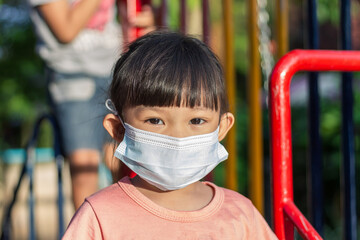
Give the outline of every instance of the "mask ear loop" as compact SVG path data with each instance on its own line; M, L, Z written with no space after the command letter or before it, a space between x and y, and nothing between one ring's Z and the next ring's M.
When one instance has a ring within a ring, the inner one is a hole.
M124 128L125 128L125 126L124 122L121 118L116 109L111 99L107 99L105 102L105 105L108 110L118 117L120 121ZM127 175L131 178L134 178L136 175L137 174L124 165L121 169L122 174Z
M125 125L123 120L122 120L120 116L116 110L116 109L112 101L110 100L112 99L108 99L105 101L105 105L108 110L118 117L120 121L124 128L125 128Z

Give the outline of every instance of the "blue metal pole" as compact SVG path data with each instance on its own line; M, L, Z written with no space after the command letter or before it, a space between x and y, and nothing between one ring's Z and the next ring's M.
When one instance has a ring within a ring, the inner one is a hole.
M35 224L34 209L34 202L33 183L33 169L35 162L35 150L32 146L31 149L28 149L29 152L27 157L29 159L26 164L27 164L27 174L29 178L29 202L30 224L29 239L31 240L35 240L36 238Z
M35 199L34 201L33 184L33 170L35 162L35 149L38 135L40 127L40 125L43 119L43 117L39 118L35 124L35 125L32 136L27 146L26 147L26 171L29 178L29 204L30 224L29 239L34 240L36 239L35 221L34 210L34 205Z
M344 226L344 239L350 239L354 240L357 239L356 201L355 170L354 132L353 119L353 104L352 81L352 73L344 72L346 73L342 73L342 152L343 150L342 168L341 185L343 204ZM350 4L350 0L341 0L341 46L343 50L351 50L351 25Z
M53 115L50 115L47 117L51 124L52 124L54 137L53 144L55 162L56 162L58 177L58 220L59 224L58 235L58 239L61 239L64 233L65 228L64 224L64 220L63 205L64 207L63 195L62 172L64 161L64 159L61 153L60 131L59 130L56 119Z
M64 160L63 156L60 154L55 154L55 159L57 167L58 177L58 218L59 224L58 235L58 239L61 239L64 233L65 228L64 223L64 219L63 208L64 204L63 197L63 191L62 176L62 172Z
M309 161L310 175L309 179L310 181L309 192L308 194L309 198L310 218L314 227L320 235L323 235L323 187L322 180L323 172L322 159L320 130L320 106L319 101L318 78L318 72L310 72L309 76L309 131L310 129L309 140L310 156ZM319 49L319 38L317 16L317 6L315 0L308 0L308 41L310 49Z

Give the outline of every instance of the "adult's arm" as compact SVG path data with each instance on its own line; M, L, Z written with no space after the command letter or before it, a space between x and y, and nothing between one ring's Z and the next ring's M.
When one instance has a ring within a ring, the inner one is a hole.
M137 13L136 17L134 19L130 19L127 15L127 11L125 1L121 0L117 0L117 5L119 12L119 16L118 16L121 23L123 38L124 42L127 43L129 42L128 30L133 27L137 27L140 28L139 35L141 36L154 30L156 30L155 16L155 12L153 8L149 5L143 5L142 8L141 12Z
M96 11L101 1L102 0L82 0L77 2L73 5L70 5L67 0L58 0L37 6L38 10L40 11L48 25L51 30L60 43L68 43L75 39L78 34L85 26L91 17Z

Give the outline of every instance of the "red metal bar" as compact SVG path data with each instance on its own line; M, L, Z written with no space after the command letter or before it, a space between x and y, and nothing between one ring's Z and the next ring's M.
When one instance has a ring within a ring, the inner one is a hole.
M151 0L118 0L120 4L121 7L125 9L124 16L121 16L122 20L126 26L127 27L123 29L124 39L125 37L125 42L131 42L135 40L136 38L140 37L140 28L136 27L129 26L129 22L131 22L135 19L137 15L141 10L143 5L149 5L151 4Z
M360 51L342 51L320 50L293 50L280 59L274 68L270 80L269 85L270 93L269 97L271 146L273 197L274 230L279 239L293 239L293 224L286 221L284 207L289 202L293 203L293 187L292 164L291 122L290 97L290 84L292 76L297 72L302 71L360 71ZM311 229L305 229L299 224L299 231L310 236L308 239L314 239L312 233Z
M136 18L137 13L141 11L141 1L139 0L123 0L124 3L126 7L126 11L127 19L131 21L132 20ZM131 42L135 40L139 35L139 28L131 27L130 26L127 30L128 41Z
M289 218L299 231L300 235L305 239L314 239L318 240L322 239L321 237L316 231L313 227L292 201L286 201L283 206L284 212L288 218Z

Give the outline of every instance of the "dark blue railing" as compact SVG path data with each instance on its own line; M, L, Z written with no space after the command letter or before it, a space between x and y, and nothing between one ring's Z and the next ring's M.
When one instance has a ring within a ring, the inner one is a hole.
M62 170L64 162L63 154L62 156L61 152L61 148L59 132L57 123L53 115L46 114L40 117L36 122L30 139L26 146L26 155L24 164L17 184L14 190L13 198L6 209L7 209L2 226L1 240L6 240L11 239L11 213L17 197L19 190L21 184L26 174L29 179L29 198L30 224L29 239L34 240L36 239L34 207L35 200L33 190L33 171L36 157L35 150L41 124L46 120L49 121L53 129L53 136L54 138L53 143L54 157L56 162L58 179L58 217L59 227L58 238L61 239L65 229L64 225L63 202Z
M342 75L342 148L343 157L342 162L341 181L342 199L344 222L344 239L350 239L355 240L357 237L356 201L355 164L354 131L353 110L352 73L344 72ZM340 9L340 17L341 21L340 25L341 29L341 46L343 50L352 50L351 41L351 23L350 0L341 0Z
M348 239L353 240L357 239L356 194L355 157L354 134L353 111L352 72L344 72L342 75L342 95L341 99L342 103L342 151L341 188L343 223L343 239ZM309 80L309 105L310 147L310 176L311 182L309 194L310 203L310 219L316 230L323 236L323 191L322 178L323 174L322 165L321 140L319 130L319 126L320 122L319 117L320 109L319 104L318 77L318 73L310 73ZM351 50L351 25L350 0L340 0L340 28L341 50ZM316 0L308 0L308 23L309 49L318 49L319 45L318 26L316 14Z
M323 174L322 161L321 140L320 133L320 108L318 80L318 72L309 72L309 104L308 108L309 110L309 135L310 159L309 157L310 164L308 164L310 172L309 198L310 203L309 205L310 213L310 220L320 235L323 235L323 187L322 178ZM308 44L310 49L319 49L319 36L317 16L317 5L315 0L308 0L307 13L308 11Z

